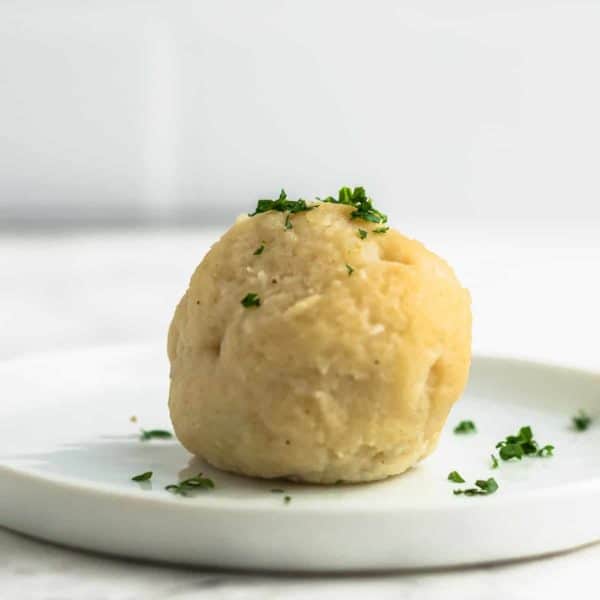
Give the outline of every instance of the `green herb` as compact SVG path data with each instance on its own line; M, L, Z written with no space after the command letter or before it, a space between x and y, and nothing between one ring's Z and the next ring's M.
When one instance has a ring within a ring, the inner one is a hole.
M261 301L257 293L248 293L241 301L242 305L247 308L252 307L258 307L261 305Z
M355 269L350 265L346 263L346 265L345 265L349 276L351 276Z
M474 422L470 420L464 420L459 423L454 429L454 434L461 434L472 433L476 432L476 428Z
M490 478L486 480L477 480L474 484L478 487L463 489L453 490L453 493L456 495L462 494L467 496L488 495L493 493L497 491L499 487L497 483L494 478Z
M456 471L451 471L448 476L448 480L457 483L464 483L465 481L460 474Z
M285 493L285 490L281 489L271 489L271 492L274 493Z
M182 481L178 484L172 484L165 487L165 490L169 491L177 495L187 496L188 493L194 491L201 489L213 489L215 486L213 481L208 478L204 478L202 473L198 473L196 476Z
M148 471L135 476L131 478L132 481L139 482L144 482L150 480L153 474L153 472L152 471Z
M513 459L521 460L523 456L535 455L540 456L552 456L553 446L547 445L540 449L536 440L534 439L532 430L530 426L525 426L520 428L518 434L509 436L496 444L496 448L499 449L499 455L501 459L507 461Z
M143 430L142 428L140 435L140 441L147 441L153 439L169 439L173 438L173 434L171 432L164 430Z
M504 446L499 448L499 455L501 459L506 461L510 460L514 458L521 460L524 454L523 450L521 445L517 444L507 444Z
M284 502L285 504L289 504L290 503L292 499L291 496L287 495L284 498Z
M530 426L525 426L520 428L519 433L513 436L507 436L504 440L497 443L496 447L499 451L500 458L505 461L515 458L519 460L525 455L535 454L537 451L537 443L533 439L533 434Z
M285 230L289 230L293 228L292 224L290 219L291 213L286 214L286 218L284 224L284 228Z
M553 452L555 448L553 445L546 445L537 451L537 456L542 457L544 457L553 456Z
M387 232L389 229L389 227L380 227L373 230L373 233L379 234L383 234Z
M249 214L250 217L273 210L273 211L295 213L312 210L312 209L317 207L308 205L305 200L288 200L285 192L282 188L278 200L266 199L259 199L254 213Z
M498 460L494 454L492 454L491 457L492 461L492 465L491 468L494 469L498 468L499 464Z
M368 232L367 231L362 229L358 229L358 234L360 238L360 239L365 240L368 234Z
M346 187L342 187L338 193L338 198L328 197L322 200L323 202L330 203L348 205L356 208L351 214L352 219L359 218L372 223L386 223L388 217L373 207L372 199L368 198L363 187L357 187L353 189Z
M588 429L590 425L592 420L590 416L586 414L583 410L580 410L572 419L573 424L574 428L578 431L584 431Z
M263 242L254 252L253 254L256 255L261 255L263 252L265 248L265 243Z

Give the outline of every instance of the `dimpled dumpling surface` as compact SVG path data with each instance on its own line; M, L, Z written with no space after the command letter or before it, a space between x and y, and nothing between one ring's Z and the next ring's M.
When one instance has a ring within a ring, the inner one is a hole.
M319 203L311 210L292 214L273 211L239 219L213 246L193 274L188 288L178 305L169 330L168 348L171 370L169 406L175 433L185 448L219 468L244 475L322 483L374 481L404 472L434 450L452 404L460 397L468 378L471 346L470 297L446 262L417 242L392 229L375 234L381 226L352 217L352 206Z

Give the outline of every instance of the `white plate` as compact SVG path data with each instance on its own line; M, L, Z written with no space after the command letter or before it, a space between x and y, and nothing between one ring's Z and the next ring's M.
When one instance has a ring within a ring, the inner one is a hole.
M436 454L402 477L367 485L322 487L253 480L221 473L192 458L174 441L139 442L138 428L170 428L167 410L167 363L161 347L111 347L10 361L0 366L0 524L47 540L122 556L220 567L298 570L365 570L443 566L511 559L568 549L600 538L600 423L581 434L570 429L570 417L581 407L595 414L600 394L600 377L584 372L505 359L475 358L468 390L453 412ZM497 441L524 425L531 425L539 442L557 446L554 458L530 458L490 470L490 456ZM454 496L447 474L456 468L469 482L494 476L501 489L487 497ZM164 486L202 471L214 479L217 488L185 499L164 491ZM479 430L477 434L458 436L451 429L460 419L474 419ZM129 477L147 470L155 472L151 485L131 482ZM271 488L284 488L292 499L287 505ZM129 422L132 415L139 417L137 425Z

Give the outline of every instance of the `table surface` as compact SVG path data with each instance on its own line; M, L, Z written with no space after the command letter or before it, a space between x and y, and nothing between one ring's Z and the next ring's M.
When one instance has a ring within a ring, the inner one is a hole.
M15 234L0 236L0 359L89 345L147 340L162 345L174 305L183 291L191 272L219 232L191 230ZM192 598L252 599L257 598L389 598L534 599L554 600L574 592L592 589L600 559L600 544L559 555L520 562L463 569L360 575L303 576L223 572L152 565L93 555L40 542L0 529L0 597L38 600L83 599ZM597 351L600 327L597 311L600 304L600 223L405 223L402 229L448 259L473 295L474 349L478 352L525 357L584 367L600 372L600 355Z

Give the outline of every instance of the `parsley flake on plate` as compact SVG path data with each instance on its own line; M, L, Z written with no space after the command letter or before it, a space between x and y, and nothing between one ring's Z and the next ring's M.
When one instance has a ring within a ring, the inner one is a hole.
M537 451L537 456L542 457L544 457L553 456L554 446L552 445L546 445Z
M148 471L132 477L131 480L137 482L142 482L149 481L152 477L153 473L152 471Z
M572 421L574 428L578 431L584 431L588 429L590 425L592 420L590 416L584 411L580 410L576 415L572 417Z
M472 433L476 432L476 427L473 421L469 420L462 420L454 429L454 434L461 434Z
M199 473L195 476L182 481L177 484L172 484L165 487L165 490L177 495L187 496L189 492L191 492L203 489L203 490L212 489L216 486L211 479L203 477L203 473Z
M481 496L493 494L498 490L499 486L494 478L490 478L486 480L478 480L474 483L476 487L464 489L452 490L455 495L477 496Z
M534 438L532 430L530 426L524 426L519 429L518 434L508 436L503 440L497 443L496 447L499 451L499 455L502 460L507 461L513 459L521 460L525 456L538 456L540 457L553 455L554 446L550 445L546 445L540 449L537 441Z
M453 472L450 472L447 479L455 483L464 483L465 481L460 474L456 471L451 471Z
M164 430L157 429L153 430L146 430L142 429L140 433L140 441L147 441L153 439L172 439L173 435L171 432Z

